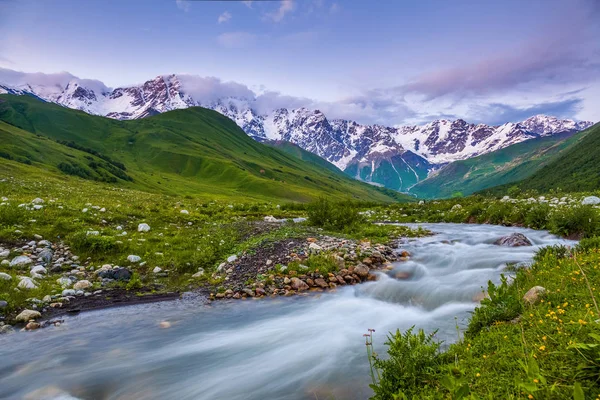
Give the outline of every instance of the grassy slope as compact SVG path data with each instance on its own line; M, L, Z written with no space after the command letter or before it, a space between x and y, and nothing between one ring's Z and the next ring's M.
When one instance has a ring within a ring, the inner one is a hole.
M466 195L495 186L518 181L527 177L542 168L556 157L580 141L585 135L585 133L574 135L566 134L530 140L471 159L454 162L444 167L436 174L421 182L411 189L411 192L422 198L446 198L458 195Z
M0 119L14 127L3 124L3 136L10 137L10 146L3 144L0 150L16 160L30 159L34 166L56 173L59 162L71 162L84 169L93 161L83 158L87 154L53 142L46 146L37 141L72 141L81 146L92 149L125 165L134 182L119 181L123 186L150 191L177 194L222 198L242 196L260 200L273 199L296 201L307 201L323 195L341 198L374 201L392 201L402 199L401 195L393 194L350 179L340 172L325 169L254 141L241 131L234 122L216 112L200 108L173 111L145 119L132 121L118 121L95 116L43 102L28 96L0 95ZM24 131L36 134L28 136ZM0 159L1 163L11 162Z
M519 183L519 187L525 190L534 189L542 192L546 192L552 189L560 189L564 191L591 191L600 189L600 124L597 124L588 130L586 135L578 142L531 176Z

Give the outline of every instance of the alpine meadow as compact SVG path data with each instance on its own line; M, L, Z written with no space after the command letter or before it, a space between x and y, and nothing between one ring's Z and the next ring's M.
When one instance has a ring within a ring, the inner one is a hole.
M600 399L600 68L600 5L593 0L367 2L355 0L200 1L193 0L77 2L70 0L0 2L0 177L0 398L4 399L353 400Z

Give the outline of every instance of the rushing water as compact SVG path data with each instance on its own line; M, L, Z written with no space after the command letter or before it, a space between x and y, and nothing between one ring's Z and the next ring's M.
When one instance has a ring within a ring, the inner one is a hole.
M437 235L408 241L401 246L412 254L410 261L397 263L394 270L382 275L379 281L341 288L337 291L302 297L223 302L207 306L190 301L179 301L102 310L67 318L62 326L38 331L0 336L0 398L123 399L338 399L363 399L369 397L369 369L362 335L369 328L375 328L375 350L385 353L384 343L386 332L415 326L431 331L439 328L438 337L447 343L457 339L456 322L463 327L476 304L473 300L490 279L496 283L508 263L528 263L538 247L560 243L573 244L541 231L484 225L422 224ZM497 238L515 232L522 232L534 243L533 247L510 248L492 245ZM170 321L171 328L159 328L160 321Z

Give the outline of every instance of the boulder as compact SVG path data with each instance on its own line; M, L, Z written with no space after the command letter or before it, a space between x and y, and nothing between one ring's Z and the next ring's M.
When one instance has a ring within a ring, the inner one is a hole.
M33 260L28 257L29 256L25 256L21 255L23 256L18 256L14 258L13 259L10 263L10 267L24 267L29 265L33 263Z
M8 302L3 300L0 300L0 309L2 309L8 306Z
M53 251L47 248L45 249L44 249L39 253L38 258L46 264L47 264L51 263L53 256Z
M17 287L23 289L33 289L37 288L37 286L34 281L30 278L26 277L22 277Z
M128 261L132 263L137 263L141 261L141 257L140 257L136 255L129 255L127 258Z
M10 251L8 250L0 249L0 259L4 259L8 257L10 255Z
M76 282L73 287L76 290L83 290L92 287L92 283L87 280L83 280Z
M188 215L189 213L189 211L184 209L185 210L181 210L180 213L183 214Z
M131 280L132 272L125 268L121 267L117 267L112 270L112 273L113 279L121 281L127 281Z
M533 305L537 303L545 293L546 289L540 286L536 286L527 291L523 298L523 301L531 305Z
M14 333L14 330L11 325L2 325L2 323L0 323L0 334L7 334Z
M310 243L309 248L309 250L317 252L323 249L322 248L322 247L315 243Z
M227 258L227 262L231 263L237 261L238 258L237 255L232 255Z
M159 273L163 270L161 268L157 266L157 267L154 268L152 272L155 274Z
M40 328L41 326L40 324L34 321L29 321L31 322L28 322L25 328L27 330L35 330Z
M37 311L25 309L20 314L19 313L15 319L18 322L22 322L26 323L30 321L30 320L34 320L41 317L41 313Z
M364 279L368 277L369 273L369 268L363 264L360 264L355 267L353 272L357 275L362 279Z
M63 290L62 293L61 293L63 297L74 296L76 295L76 291L72 289L67 289Z
M588 196L583 199L581 204L584 205L596 205L600 204L600 198L595 196Z
M325 282L325 280L321 278L316 278L314 282L316 286L318 286L322 288L328 288L329 286L327 282Z
M295 277L291 278L291 287L296 290L299 291L304 291L309 289L309 285L300 279Z
M56 282L60 285L60 286L64 288L68 287L72 285L72 281L69 279L65 277L58 278Z
M494 244L502 246L514 247L527 246L532 246L531 241L527 237L520 233L513 233L513 234L501 238L497 240Z
M138 226L138 232L146 232L150 231L151 228L150 227L147 223L140 223Z
M30 271L30 273L35 274L46 274L47 272L46 268L45 268L41 265L37 265L33 267L32 267Z
M12 278L9 274L1 272L0 273L0 280L11 280Z

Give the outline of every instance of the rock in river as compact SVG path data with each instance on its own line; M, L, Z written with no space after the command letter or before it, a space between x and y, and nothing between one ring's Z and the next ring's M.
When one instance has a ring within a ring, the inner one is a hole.
M532 246L531 241L527 237L520 233L513 233L513 234L501 238L497 240L494 244L502 246L514 247L525 246Z

